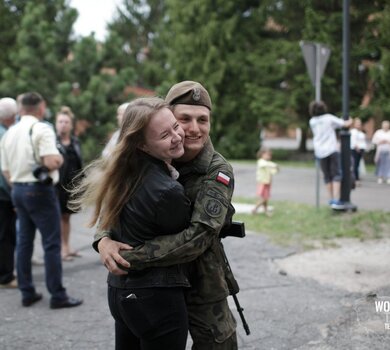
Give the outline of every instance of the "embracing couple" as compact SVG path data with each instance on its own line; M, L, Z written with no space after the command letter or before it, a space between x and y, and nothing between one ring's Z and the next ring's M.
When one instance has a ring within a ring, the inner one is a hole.
M218 236L223 227L230 224L234 211L231 201L234 187L233 171L231 165L214 149L209 137L212 105L209 93L199 82L184 81L172 86L164 100L156 97L137 99L129 103L124 114L118 141L110 157L102 157L87 167L82 181L75 191L77 195L73 205L94 208L90 225L99 224L93 245L108 271L108 300L111 313L115 321L115 349L185 349L189 330L193 341L193 349L237 349L236 323L227 303L229 276L229 271L225 263L223 247Z

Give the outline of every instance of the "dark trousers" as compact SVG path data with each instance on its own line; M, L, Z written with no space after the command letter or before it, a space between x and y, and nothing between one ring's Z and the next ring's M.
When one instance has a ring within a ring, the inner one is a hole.
M15 278L14 271L14 258L16 242L16 214L14 210L13 205L11 201L0 200L0 284L6 284L10 282Z
M32 265L31 261L33 252L35 233L37 228L41 233L44 256L46 284L48 290L52 296L52 300L59 301L66 299L67 297L65 289L62 284L61 238L60 225L60 213L58 201L54 186L38 184L32 185L14 184L12 192L12 196L17 212L19 223L19 227L17 245L17 274L19 289L21 290L23 299L32 297L36 291L33 283L32 274Z
M188 317L182 288L154 288L132 289L120 289L108 286L108 301L111 313L115 320L115 350L158 350L162 349L179 350L185 350L188 333Z
M358 181L360 180L359 171L360 162L363 156L364 152L364 150L358 150L360 151L352 150L351 149L351 153L353 158L353 168L354 174L356 181Z

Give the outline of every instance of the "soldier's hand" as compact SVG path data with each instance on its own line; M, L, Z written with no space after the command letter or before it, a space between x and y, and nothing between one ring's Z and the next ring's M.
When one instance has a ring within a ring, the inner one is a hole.
M124 266L122 267L126 268L130 268L130 264L118 253L122 250L129 250L134 249L130 245L112 240L108 237L103 237L98 244L98 249L100 256L100 258L105 267L112 273L116 275L126 275L128 272L122 269L118 265Z

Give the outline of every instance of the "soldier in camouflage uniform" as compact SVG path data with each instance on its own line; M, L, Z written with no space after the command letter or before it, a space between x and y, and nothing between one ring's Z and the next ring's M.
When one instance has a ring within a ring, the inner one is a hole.
M172 107L175 116L185 132L185 153L182 159L174 164L181 174L179 180L184 186L186 194L193 204L193 212L190 227L178 234L159 236L140 247L130 250L128 245L110 240L110 232L105 231L95 234L94 248L99 251L104 264L112 273L121 274L125 273L117 264L134 269L142 269L154 266L164 266L187 262L188 274L191 286L186 295L186 302L189 316L190 332L194 343L193 350L237 350L236 323L227 303L230 288L237 285L226 266L223 256L223 247L218 235L223 226L230 223L234 211L231 202L234 186L233 170L231 166L220 154L215 151L209 138L211 101L208 93L200 83L186 81L174 85L168 93L166 100Z

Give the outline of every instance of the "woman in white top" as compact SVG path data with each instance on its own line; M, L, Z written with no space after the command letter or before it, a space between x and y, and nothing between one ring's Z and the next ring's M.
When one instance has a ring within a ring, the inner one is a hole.
M353 159L353 167L356 184L359 184L360 178L359 169L360 163L367 148L366 136L362 129L362 123L360 118L355 118L353 122L353 126L351 130L350 129L351 139L350 137L351 152Z
M386 120L382 122L381 129L379 129L374 133L372 141L376 148L375 160L376 166L376 174L378 177L378 183L383 183L385 179L389 185L390 183L390 122Z

